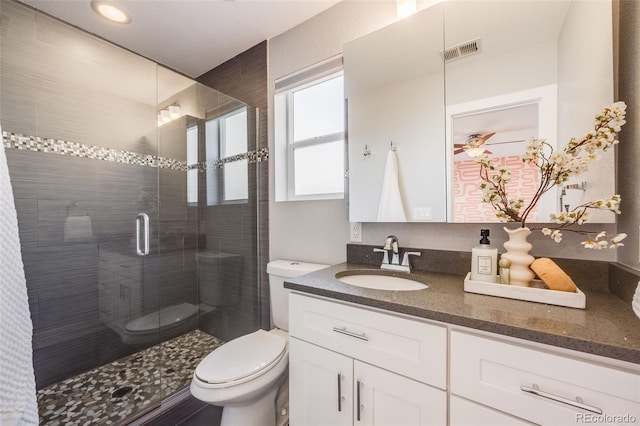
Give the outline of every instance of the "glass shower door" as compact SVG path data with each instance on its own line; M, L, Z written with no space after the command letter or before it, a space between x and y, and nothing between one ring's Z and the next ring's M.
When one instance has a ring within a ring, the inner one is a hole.
M0 9L2 26L0 65L0 119L18 217L22 253L33 328L33 357L41 424L91 421L95 423L122 422L155 405L161 398L159 380L161 356L150 356L144 351L158 339L147 340L147 328L134 327L135 321L159 309L151 262L158 231L159 191L157 105L157 65L17 2L3 1ZM136 255L136 216L147 213L150 225L150 256Z
M0 124L13 187L33 329L33 356L41 424L123 424L157 406L163 399L187 386L198 360L223 342L255 330L259 327L256 197L255 146L256 113L244 104L149 61L92 36L18 2L2 1L0 5L2 32L0 39ZM228 114L247 109L247 148L225 147L210 167L206 163L205 123ZM240 169L245 159L249 166L241 180L248 190L240 195L224 180L225 170ZM221 192L217 202L208 204L207 186ZM214 180L207 183L208 170L213 170ZM194 126L201 132L192 140Z

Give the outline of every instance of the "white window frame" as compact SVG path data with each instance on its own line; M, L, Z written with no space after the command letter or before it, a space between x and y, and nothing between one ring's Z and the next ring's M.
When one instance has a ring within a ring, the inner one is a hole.
M276 81L276 90L275 113L284 115L285 124L282 117L276 117L276 127L280 122L281 132L279 138L276 130L276 201L292 201L315 200L344 199L347 182L344 182L343 191L332 193L320 193L304 195L295 195L295 149L321 145L339 141L343 141L344 157L343 169L346 174L346 129L334 133L297 141L293 140L294 131L293 100L295 92L320 84L335 78L343 77L342 62L342 56L336 56L313 66ZM284 96L284 100L280 102L276 98Z

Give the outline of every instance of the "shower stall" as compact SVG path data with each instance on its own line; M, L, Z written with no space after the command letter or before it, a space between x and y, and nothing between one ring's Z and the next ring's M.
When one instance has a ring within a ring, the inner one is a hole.
M0 6L0 125L14 193L33 329L33 353L41 424L124 424L159 405L161 401L187 387L197 362L223 342L259 329L261 317L258 233L258 163L266 158L266 152L257 149L257 109L15 1L1 1Z

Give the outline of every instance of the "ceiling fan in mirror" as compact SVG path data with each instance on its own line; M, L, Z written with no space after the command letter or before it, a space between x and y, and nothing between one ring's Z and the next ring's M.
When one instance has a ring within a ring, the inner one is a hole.
M518 140L504 141L492 143L486 143L487 140L496 134L496 132L491 132L486 134L476 133L470 134L464 142L466 143L454 144L454 155L464 153L473 158L477 157L484 154L493 154L486 146L515 143L518 142L523 142L523 140Z

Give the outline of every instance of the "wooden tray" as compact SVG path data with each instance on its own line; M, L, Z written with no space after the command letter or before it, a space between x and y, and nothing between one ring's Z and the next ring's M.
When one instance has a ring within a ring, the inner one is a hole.
M586 295L579 289L575 292L567 292L548 289L540 280L533 280L532 287L525 287L480 281L472 281L470 271L464 281L464 291L474 293L494 296L562 306L581 309L585 309L586 305Z

